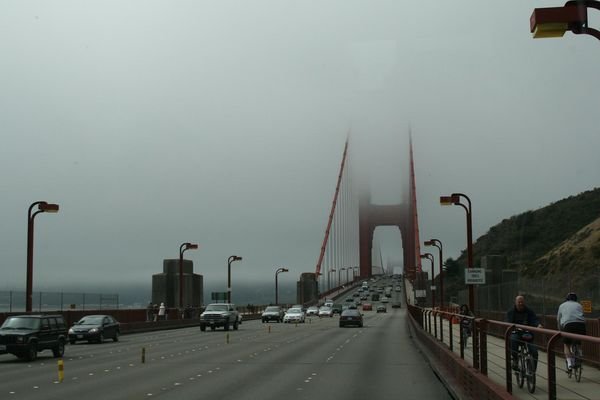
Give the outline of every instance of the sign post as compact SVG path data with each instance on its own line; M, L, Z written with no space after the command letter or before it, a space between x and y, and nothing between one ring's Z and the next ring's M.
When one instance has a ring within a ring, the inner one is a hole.
M226 292L211 292L211 300L218 302L221 301L225 302L228 298L228 293Z

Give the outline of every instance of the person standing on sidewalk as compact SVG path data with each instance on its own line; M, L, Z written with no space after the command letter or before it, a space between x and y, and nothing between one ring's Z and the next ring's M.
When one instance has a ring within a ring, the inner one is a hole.
M507 313L506 318L506 322L514 324L524 325L542 328L543 327L538 318L535 312L526 306L524 296L518 295L515 299L515 304ZM512 360L512 370L519 370L518 361L518 347L521 337L522 331L513 331L510 336L510 340ZM537 368L538 354L537 346L532 343L527 343L528 349L534 360L534 370Z
M557 316L557 322L559 330L562 331L576 334L585 335L586 331L585 320L582 306L578 301L577 295L572 292L566 296L566 300L559 306ZM568 338L563 338L564 348L564 352L567 363L567 367L570 371L574 363L574 358L571 349L571 345L578 341Z
M159 309L158 316L158 320L166 320L166 308L164 304L165 303L161 303Z
M467 304L463 304L460 306L459 313L461 316L460 321L461 331L463 343L463 349L466 349L469 336L471 338L473 323L473 319L474 315Z

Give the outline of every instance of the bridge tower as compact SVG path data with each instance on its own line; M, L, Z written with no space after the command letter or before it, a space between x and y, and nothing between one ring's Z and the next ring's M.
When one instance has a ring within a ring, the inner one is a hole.
M410 137L409 146L410 160L408 170L408 181L402 202L394 205L372 205L370 192L364 189L367 185L355 185L350 172L349 151L349 139L346 140L326 229L316 267L315 272L302 274L297 286L297 295L299 303L307 303L316 301L321 297L335 291L339 287L356 280L370 278L372 274L373 237L375 229L379 226L396 226L400 231L403 254L404 276L413 282L417 274L421 269L415 178L412 145L412 141ZM396 183L402 185L400 178Z
M409 146L410 161L409 166L409 183L406 198L403 203L394 205L372 205L370 192L364 191L360 194L359 205L359 243L360 277L363 279L371 277L372 271L372 245L375 228L379 226L395 226L400 230L402 242L403 255L405 277L412 281L416 278L416 271L421 271L420 251L416 197L416 189L412 145L412 139L410 139Z

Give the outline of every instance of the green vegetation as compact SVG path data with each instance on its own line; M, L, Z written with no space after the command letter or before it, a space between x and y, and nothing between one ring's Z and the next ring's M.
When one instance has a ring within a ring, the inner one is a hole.
M517 270L521 276L532 278L546 277L569 270L573 275L575 280L584 281L585 275L600 265L600 187L556 202L538 210L525 212L507 219L494 226L484 235L477 239L473 246L475 267L481 267L481 257L488 255L505 255L508 261L507 269ZM455 294L457 290L464 288L463 279L466 262L466 251L456 260L450 259L446 260L448 296Z

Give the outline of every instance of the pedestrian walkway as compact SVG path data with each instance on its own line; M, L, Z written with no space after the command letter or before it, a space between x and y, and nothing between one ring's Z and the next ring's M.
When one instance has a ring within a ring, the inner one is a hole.
M574 377L570 378L566 375L564 358L557 355L556 360L556 384L557 399L566 400L600 399L600 371L597 366L589 365L584 365L581 381L577 383ZM505 341L492 335L487 335L487 357L488 377L503 387L506 387L505 351ZM548 370L547 355L545 351L539 350L539 358L536 376L536 388L533 394L528 392L526 384L522 388L518 387L514 374L512 374L512 392L515 397L521 399L548 399ZM453 324L452 330L453 352L460 356L460 325ZM472 341L470 338L464 353L464 359L468 364L473 365ZM444 319L442 324L445 346L450 347L450 338L448 321ZM431 318L431 333L437 328L438 340L440 336L439 318L434 325L434 318Z

